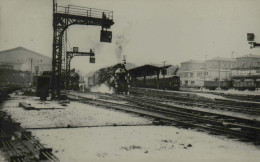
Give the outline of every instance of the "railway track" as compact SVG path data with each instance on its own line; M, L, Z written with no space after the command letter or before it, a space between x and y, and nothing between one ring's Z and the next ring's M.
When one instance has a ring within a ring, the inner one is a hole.
M174 100L166 99L155 97L150 97L150 98L159 102L166 102L175 104L179 105L194 106L207 109L211 109L224 110L233 112L237 112L241 113L248 114L260 115L260 108L245 107L241 106L234 106L227 104L213 102L205 101L197 101L197 102L186 100L188 101L184 101Z
M84 103L107 108L110 108L127 112L138 114L138 115L150 117L156 120L155 124L166 124L180 126L178 127L195 128L201 130L205 130L211 133L225 135L229 137L240 139L240 140L253 142L258 145L260 141L260 134L259 121L251 120L214 113L210 113L202 111L187 109L179 107L163 104L158 102L143 98L128 96L126 97L122 96L118 96L117 99L128 101L128 104L122 103L116 103L112 101L105 99L97 99L87 98L83 96L77 97ZM108 95L100 95L104 97ZM110 97L115 98L115 95Z
M250 101L255 102L260 101L260 95L248 95L232 94L228 94L222 93L212 92L210 93L220 95L227 98L240 100L245 101Z
M179 96L165 93L166 94L158 93L160 94L152 93L149 94L144 91L138 91L132 90L131 92L136 95L143 96L153 97L155 99L159 101L159 100L163 102L172 102L176 104L183 105L191 106L195 106L204 108L217 109L230 111L244 113L249 114L260 115L260 104L254 103L238 102L230 100L214 99L216 100L203 99L187 97L183 96Z
M44 161L53 162L57 162L60 160L53 154L52 153L52 149L50 148L46 148L37 140L32 136L31 132L27 131L21 127L19 123L17 123L10 118L12 117L8 116L5 112L0 112L0 143L9 159L9 161L14 162L35 162Z

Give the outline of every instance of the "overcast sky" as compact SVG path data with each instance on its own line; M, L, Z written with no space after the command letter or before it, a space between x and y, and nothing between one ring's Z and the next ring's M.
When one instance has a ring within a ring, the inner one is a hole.
M127 55L127 61L134 63L138 65L150 63L155 63L159 64L163 61L174 65L191 59L204 60L206 54L208 59L218 56L223 57L230 58L233 51L235 57L251 53L260 55L260 48L250 49L246 39L246 33L251 32L255 33L256 37L256 41L260 42L260 0L58 0L58 5L67 5L69 4L81 6L112 10L114 11L114 24L111 29L113 33L113 39L111 44L99 42L101 27L93 26L71 26L68 30L68 51L74 46L78 46L80 51L89 51L90 48L94 48L96 55L96 65L89 64L89 58L85 57L75 57L72 61L72 67L82 71L86 72L117 63L120 60L116 57L120 55L117 43L122 44L122 55ZM52 57L52 40L53 36L52 21L52 0L0 0L0 50L4 50L21 46L48 56Z

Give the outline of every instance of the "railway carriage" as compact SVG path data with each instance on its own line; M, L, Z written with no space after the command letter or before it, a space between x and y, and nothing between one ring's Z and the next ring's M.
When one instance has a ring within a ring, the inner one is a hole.
M158 78L146 78L144 82L143 76L132 80L131 85L135 87L147 88L162 89L175 90L179 90L180 86L180 80L179 76L173 75L175 76L166 76L163 80L163 78L156 79ZM158 86L157 84L158 82Z
M243 76L233 76L230 81L204 81L204 87L211 90L215 90L216 88L220 86L220 88L225 90L233 88L233 89L242 90L255 90L260 88L260 76L254 75L247 75Z
M255 90L260 88L260 75L249 75L245 76L233 76L232 79L233 83L233 87L234 89L243 90Z
M232 81L219 81L221 82L217 81L204 81L204 87L210 90L214 90L218 88L219 87L222 89L226 90L232 88Z

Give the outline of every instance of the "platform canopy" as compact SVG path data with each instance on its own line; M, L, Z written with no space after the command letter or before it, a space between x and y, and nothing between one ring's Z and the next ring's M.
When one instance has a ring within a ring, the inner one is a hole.
M146 65L141 66L131 69L128 70L129 72L132 77L137 77L150 76L159 74L160 70L164 69L164 68L166 69L172 65L169 65L162 67L151 65L148 64Z

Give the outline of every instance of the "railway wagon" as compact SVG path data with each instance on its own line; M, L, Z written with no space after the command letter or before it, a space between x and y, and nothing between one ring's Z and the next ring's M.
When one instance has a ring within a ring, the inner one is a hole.
M247 76L233 76L232 78L233 84L233 88L239 90L253 90L260 89L260 75L249 75Z
M133 87L149 88L162 89L175 90L179 90L180 86L180 80L179 76L175 76L177 75L173 76L168 76L163 79L164 78L160 78L158 81L156 78L147 78L146 77L145 82L143 78L139 78L132 80L132 83L131 83Z
M219 81L221 82L217 81L204 81L204 86L205 88L210 90L214 90L218 88L220 86L221 89L225 89L226 90L232 88L232 81Z

